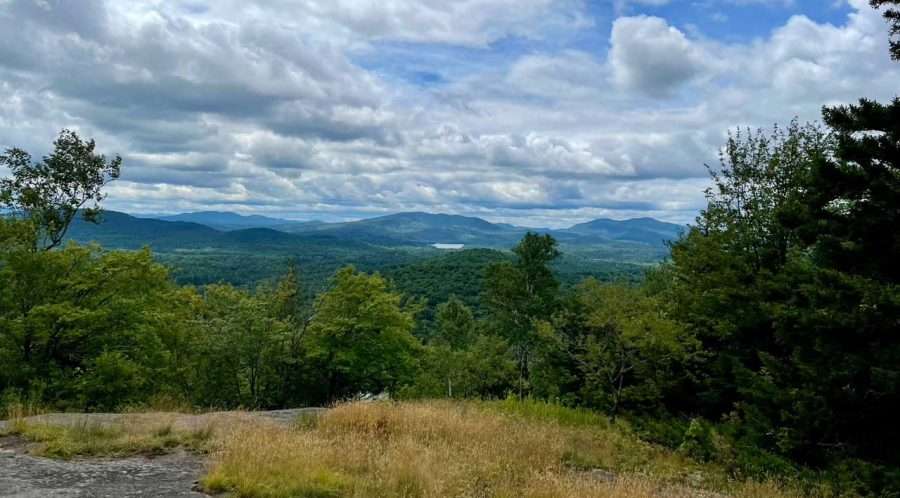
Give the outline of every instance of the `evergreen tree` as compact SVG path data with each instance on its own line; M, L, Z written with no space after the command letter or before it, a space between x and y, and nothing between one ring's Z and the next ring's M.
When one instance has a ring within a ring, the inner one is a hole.
M900 316L898 218L900 210L900 104L880 105L863 99L859 105L830 108L823 113L830 132L792 126L785 135L761 143L759 135L743 136L728 144L721 174L715 174L708 207L702 214L695 229L673 246L673 288L669 291L679 318L697 331L711 359L697 374L699 407L713 419L732 411L748 444L820 465L835 457L852 456L897 461L890 449L900 442L900 434L889 416L900 392L900 338L896 334L896 316Z
M889 8L884 11L884 16L890 25L892 37L900 37L900 8ZM870 0L870 4L877 9L886 6L900 7L900 0ZM893 38L890 42L890 48L892 56L895 60L900 60L900 40Z
M785 216L786 226L798 234L804 254L795 258L776 282L788 288L783 301L771 306L778 342L783 345L782 355L765 356L768 371L767 384L786 393L791 388L790 411L785 438L808 454L823 446L854 454L896 461L896 453L889 449L900 443L900 434L888 407L900 405L900 337L896 334L900 307L900 231L896 230L900 220L900 98L886 105L862 99L858 105L825 108L824 119L838 139L832 155L816 161L802 190L801 202L793 216Z
M445 344L454 349L466 349L475 338L475 330L476 324L472 310L453 294L447 302L437 306L436 319L437 334L435 339L439 342Z

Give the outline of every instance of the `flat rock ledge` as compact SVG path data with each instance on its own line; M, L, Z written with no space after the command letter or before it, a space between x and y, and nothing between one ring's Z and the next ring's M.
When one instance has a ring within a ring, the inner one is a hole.
M149 497L173 498L209 496L197 490L197 482L204 472L206 464L203 456L179 450L165 455L153 457L105 458L81 458L64 461L28 455L28 442L17 436L2 436L0 440L0 498L116 498ZM124 417L141 416L102 413L88 414L54 413L27 418L31 422L64 425L87 423L112 426ZM263 417L277 423L287 425L304 416L317 416L326 410L320 407L260 412L241 412L239 416ZM197 415L173 415L178 426L189 427L231 415L223 412ZM7 430L7 421L0 421L0 432Z
M30 498L145 497L200 497L208 495L193 490L197 479L203 473L204 465L202 457L182 451L153 458L137 457L118 459L79 459L64 461L34 457L18 451L4 448L11 442L9 437L0 439L0 497Z

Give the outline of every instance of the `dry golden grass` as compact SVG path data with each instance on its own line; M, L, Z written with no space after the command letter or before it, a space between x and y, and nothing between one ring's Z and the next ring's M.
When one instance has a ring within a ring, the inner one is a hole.
M243 497L514 497L533 498L604 497L617 498L722 496L696 488L699 486L727 491L729 496L749 498L777 498L795 496L771 484L730 483L714 469L700 466L673 454L640 442L611 424L581 420L580 415L561 417L514 411L508 406L477 403L419 402L415 403L358 403L339 406L315 420L290 429L271 424L245 424L223 433L220 448L213 453L210 471L202 482L210 491L231 491ZM596 471L592 469L611 469L616 475Z

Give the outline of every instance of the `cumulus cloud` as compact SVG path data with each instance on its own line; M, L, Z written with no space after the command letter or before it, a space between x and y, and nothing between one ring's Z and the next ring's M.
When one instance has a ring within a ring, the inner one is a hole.
M678 29L668 25L664 19L653 17L621 17L613 23L611 38L610 62L616 82L624 89L644 92L650 95L661 97L668 96L683 84L693 79L703 72L706 58L700 49L694 44Z
M224 17L246 21L247 19L270 20L274 17L307 31L308 36L320 39L327 39L349 45L380 40L393 40L422 43L441 43L471 46L483 46L510 36L519 36L534 39L542 39L562 31L581 29L590 26L592 22L581 0L460 0L449 2L442 0L303 0L273 0L265 2L247 2L240 0L222 0L214 3L203 4L201 17L213 19ZM169 9L183 14L184 9Z
M464 213L536 226L558 226L598 216L650 216L688 222L702 205L706 163L712 163L728 128L816 118L823 104L851 101L861 96L886 99L896 94L900 67L888 60L886 25L864 0L852 0L849 17L829 25L799 14L746 43L722 42L662 18L633 15L605 24L582 0L333 1L216 1L8 0L0 4L0 147L19 146L43 155L60 127L72 127L96 139L105 152L120 152L125 158L124 178L110 187L109 207L136 212L226 209L303 218L343 218L413 209ZM409 73L431 73L441 76L428 81L407 81ZM630 10L665 1L629 1ZM395 54L422 54L415 61Z

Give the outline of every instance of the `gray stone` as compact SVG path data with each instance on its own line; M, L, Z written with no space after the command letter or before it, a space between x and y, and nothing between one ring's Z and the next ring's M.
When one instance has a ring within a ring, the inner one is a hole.
M206 496L199 485L199 479L204 474L205 462L202 456L180 450L157 457L136 457L116 459L104 458L82 458L65 461L38 457L28 454L29 442L17 436L0 436L0 498L123 498L146 497L177 498ZM121 421L123 414L74 414L52 413L28 418L29 422L63 426L88 423L103 426L114 425ZM297 409L250 413L286 426L293 424L303 417L312 418L324 412L322 408ZM222 414L180 415L178 423L187 428L202 425L208 418ZM0 420L0 434L7 427L6 422Z
M154 458L139 457L120 459L80 459L63 461L31 456L22 452L14 452L11 457L0 460L0 498L103 498L162 497L167 498L202 497L208 495L191 489L203 471L204 463L200 456L180 451ZM4 444L9 438L1 438L0 445Z

